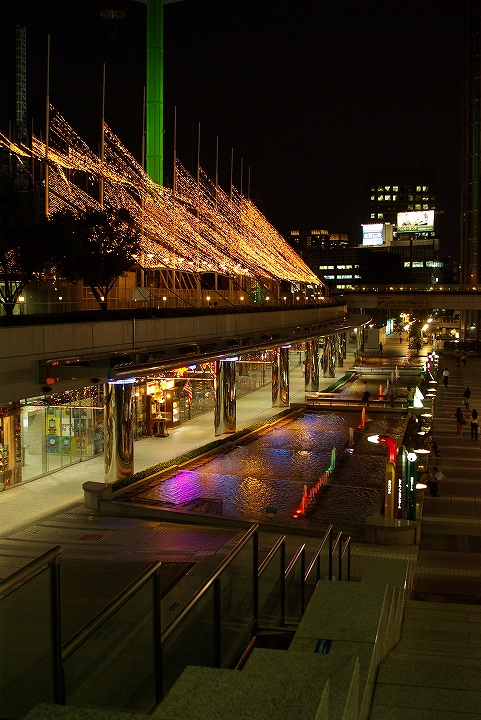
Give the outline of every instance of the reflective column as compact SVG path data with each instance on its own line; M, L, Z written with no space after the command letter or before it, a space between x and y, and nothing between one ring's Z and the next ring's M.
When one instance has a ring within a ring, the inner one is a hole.
M323 346L323 352L321 360L322 371L323 377L328 377L329 359L329 355L330 347L329 338L325 336Z
M214 392L215 398L214 418L215 432L215 436L227 433L236 433L236 384L235 380L236 370L236 359L216 360L215 365Z
M305 390L307 391L311 390L311 379L312 357L312 346L310 341L305 341L305 355L304 370Z
M132 407L134 379L130 379L123 381L118 381L107 384L106 391L105 424L105 482L110 483L133 474L134 470L133 429Z
M319 391L319 341L316 337L316 339L311 340L311 370L310 377L311 381L310 385L311 385L310 389L314 391Z
M290 346L284 346L279 349L279 406L285 407L289 405L289 350Z
M329 351L328 356L328 375L331 379L335 377L336 361L335 342L333 337L329 337L328 340Z

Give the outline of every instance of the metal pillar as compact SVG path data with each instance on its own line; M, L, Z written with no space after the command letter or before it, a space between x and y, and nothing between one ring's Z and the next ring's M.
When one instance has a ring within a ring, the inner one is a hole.
M164 54L163 27L164 0L147 0L147 69L146 92L146 172L153 181L161 185L163 184L163 58Z
M214 418L215 434L217 436L226 433L236 433L236 380L235 376L236 360L227 359L225 360L219 360L215 362L214 392L215 398Z
M314 392L319 390L319 341L316 337L316 339L311 340L311 345L312 349L311 354L311 388Z
M328 340L329 353L328 354L328 375L331 379L335 377L336 362L335 341L333 337L329 337Z
M289 347L280 347L280 397L282 406L289 406Z
M312 359L312 346L311 341L305 341L305 355L304 370L305 390L310 392L311 388L311 381Z
M117 382L107 384L105 416L105 482L109 483L133 474L134 470L133 429L132 412L133 382Z

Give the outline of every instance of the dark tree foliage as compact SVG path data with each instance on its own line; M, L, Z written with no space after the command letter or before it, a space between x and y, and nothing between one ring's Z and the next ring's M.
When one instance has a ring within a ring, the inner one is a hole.
M58 274L68 281L74 283L80 280L90 288L101 309L107 309L107 297L117 279L122 276L131 268L140 249L140 234L130 213L126 209L110 209L102 210L85 210L76 214L69 211L55 213L51 221L55 224L56 242L58 253L56 265Z
M50 271L53 265L53 249L50 223L42 214L36 211L34 194L30 192L17 190L13 178L7 174L0 174L0 304L4 309L6 315L13 315L15 306L26 285L35 275L43 275Z

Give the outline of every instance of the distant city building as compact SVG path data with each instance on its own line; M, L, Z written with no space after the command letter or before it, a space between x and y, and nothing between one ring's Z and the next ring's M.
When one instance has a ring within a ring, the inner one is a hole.
M368 223L382 222L397 226L398 214L408 212L423 212L436 210L436 202L434 173L430 171L405 171L395 170L375 171L371 170L368 174L365 193L365 208L363 222Z
M419 215L413 211L403 216L404 230L400 232L397 226L386 223L367 223L362 226L362 243L352 242L347 235L331 234L326 230L302 231L294 230L290 233L289 242L307 265L333 289L340 291L357 287L361 285L373 285L373 280L369 265L374 266L375 260L372 253L390 253L400 259L398 261L393 257L375 277L376 284L409 282L413 284L431 285L444 282L444 263L439 256L439 241L427 223L424 228L423 223L428 222L434 214L424 217L424 212Z

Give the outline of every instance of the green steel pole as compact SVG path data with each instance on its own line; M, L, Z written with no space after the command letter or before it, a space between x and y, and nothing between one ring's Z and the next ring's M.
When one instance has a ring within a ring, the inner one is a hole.
M153 181L161 185L163 184L163 57L164 52L163 35L163 20L164 0L147 0L147 33L146 110L146 172Z

